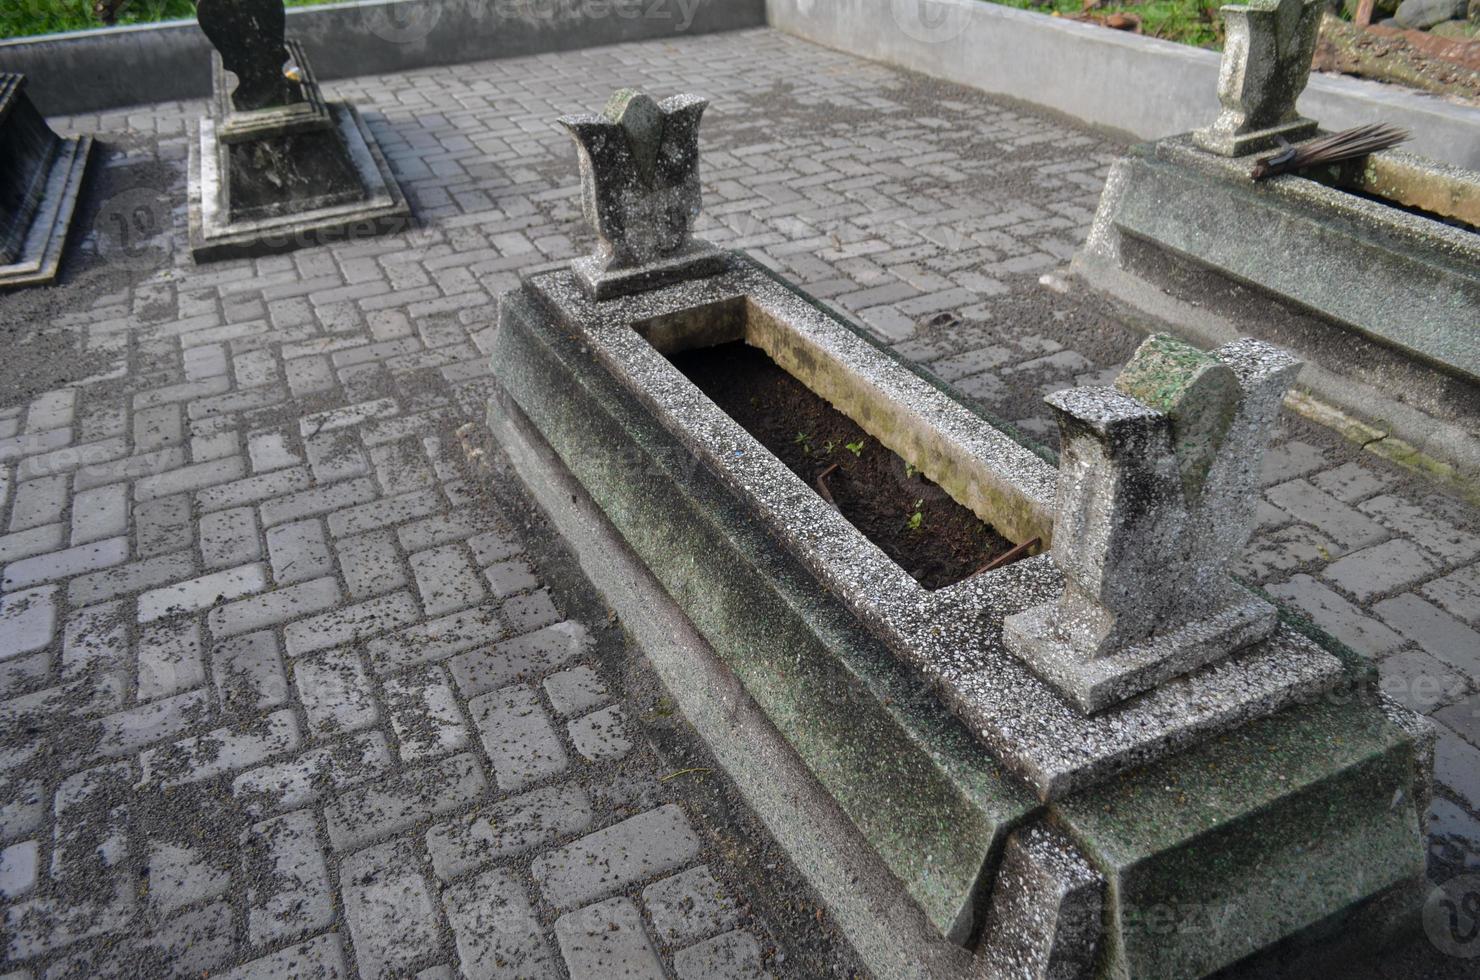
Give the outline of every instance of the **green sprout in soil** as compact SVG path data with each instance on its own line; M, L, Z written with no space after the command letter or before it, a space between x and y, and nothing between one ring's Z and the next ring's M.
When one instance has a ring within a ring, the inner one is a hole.
M919 471L914 465L908 462L905 462L905 474L907 479L912 479Z
M804 453L810 457L813 451L809 434L799 431L794 439L794 443L803 447Z
M845 443L845 447L857 457L861 457L862 452L867 440L861 439L851 443Z
M825 443L823 449L823 456L831 456L839 446L836 440L829 439Z
M923 510L922 512L923 499L915 501L914 510L905 523L907 528L913 532L917 532L921 529L923 522Z

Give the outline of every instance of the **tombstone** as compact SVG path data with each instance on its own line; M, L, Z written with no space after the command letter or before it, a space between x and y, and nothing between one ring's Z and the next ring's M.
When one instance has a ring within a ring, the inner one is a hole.
M409 226L410 209L373 136L353 105L325 101L301 45L285 38L286 17L281 0L200 0L196 8L199 25L213 46L211 112L200 120L198 138L191 146L190 203L190 247L196 261L288 251L301 246L401 230Z
M590 298L601 300L716 272L723 267L723 255L709 243L693 239L690 228L700 209L698 130L708 100L691 95L676 95L659 103L635 89L622 89L614 94L601 114L567 116L558 120L571 133L579 149L583 211L598 240L594 253L571 265Z
M1257 501L1257 478L1284 393L1300 363L1269 344L1244 339L1207 354L1168 335L1154 335L1144 342L1112 386L1068 389L1048 396L1062 434L1052 558L1066 580L1060 599L1005 618L1006 646L1082 710L1092 713L1270 636L1277 623L1275 607L1232 581L1228 573L1251 534Z
M1203 149L1226 156L1239 156L1268 149L1283 141L1294 142L1315 135L1317 122L1298 116L1295 103L1307 84L1325 0L1254 0L1246 5L1224 5L1225 40L1217 87L1222 110L1212 126L1194 133L1194 141Z
M62 139L51 129L25 92L26 77L20 74L0 73L0 289L54 283L93 145L91 136Z

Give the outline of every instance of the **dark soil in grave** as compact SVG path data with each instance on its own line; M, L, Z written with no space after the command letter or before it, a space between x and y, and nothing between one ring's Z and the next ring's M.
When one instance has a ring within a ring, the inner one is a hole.
M670 360L713 401L827 500L828 495L843 516L927 589L937 589L963 580L1014 545L923 475L908 469L904 459L866 434L856 422L840 412L775 363L762 351L740 341L676 354Z

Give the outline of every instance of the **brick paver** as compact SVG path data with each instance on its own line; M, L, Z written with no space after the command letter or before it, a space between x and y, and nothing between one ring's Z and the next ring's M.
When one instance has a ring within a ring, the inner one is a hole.
M3 967L37 975L388 976L754 976L793 973L764 922L742 914L676 783L665 782L591 640L601 623L572 621L512 522L469 482L453 431L483 415L495 297L526 271L562 263L585 248L573 149L554 117L599 106L620 85L706 94L704 235L749 250L1028 433L1053 440L1044 393L1110 377L1137 339L1058 277L1087 228L1114 145L1058 122L761 30L432 70L333 86L365 111L422 222L408 234L195 268L183 248L187 125L204 104L173 104L56 122L107 139L91 220L62 287L0 298L0 317L18 351L47 349L44 368L0 365L11 404L0 407L0 899L6 924ZM1386 684L1441 725L1434 861L1453 868L1480 857L1479 541L1473 509L1295 419L1265 471L1266 506L1244 573L1381 662Z

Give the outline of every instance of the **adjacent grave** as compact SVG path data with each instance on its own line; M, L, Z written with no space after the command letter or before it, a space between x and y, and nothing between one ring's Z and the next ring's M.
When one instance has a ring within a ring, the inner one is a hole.
M1296 102L1307 81L1322 6L1315 0L1262 0L1223 7L1228 33L1219 80L1220 114L1208 128L1136 147L1112 168L1091 233L1074 266L1087 282L1132 305L1137 316L1207 347L1250 334L1297 351L1307 363L1299 387L1365 424L1352 430L1365 441L1396 435L1382 451L1470 483L1480 476L1480 442L1473 437L1480 380L1480 175L1393 149L1256 182L1250 176L1257 159L1316 135L1316 123L1297 114ZM1417 452L1439 458L1441 466L1405 458ZM1306 411L1343 425L1316 405Z
M52 130L27 96L25 75L0 73L0 289L49 284L55 281L93 145L91 136L62 139Z
M402 230L410 224L410 209L372 134L352 104L325 101L302 47L286 39L283 0L203 0L196 6L199 25L213 45L211 113L200 120L197 136L191 143L189 190L190 247L196 262L287 251L306 245Z
M569 270L535 275L500 299L489 426L555 520L585 521L585 500L653 576L924 917L958 976L1205 976L1281 941L1339 921L1369 939L1411 921L1421 880L1432 740L1420 720L1376 694L1369 663L1278 620L1274 607L1230 580L1225 569L1249 536L1254 495L1247 491L1296 360L1265 344L1246 340L1206 355L1164 336L1149 340L1113 388L1056 396L1068 446L1059 469L759 264L692 239L698 204L697 98L655 101L621 91L603 116L563 120L577 136L597 252ZM920 576L888 530L866 516L870 486L890 471L925 494L946 496L985 542L978 569ZM779 371L863 435L820 458L810 435L783 450L773 437L791 417L841 424L793 390L777 398ZM847 841L788 834L789 807L760 797L750 801L804 870L839 865ZM865 481L825 461L838 453L881 460ZM852 902L821 875L813 879L830 903ZM1149 909L1171 910L1171 928L1149 922ZM1190 921L1216 909L1217 930Z

